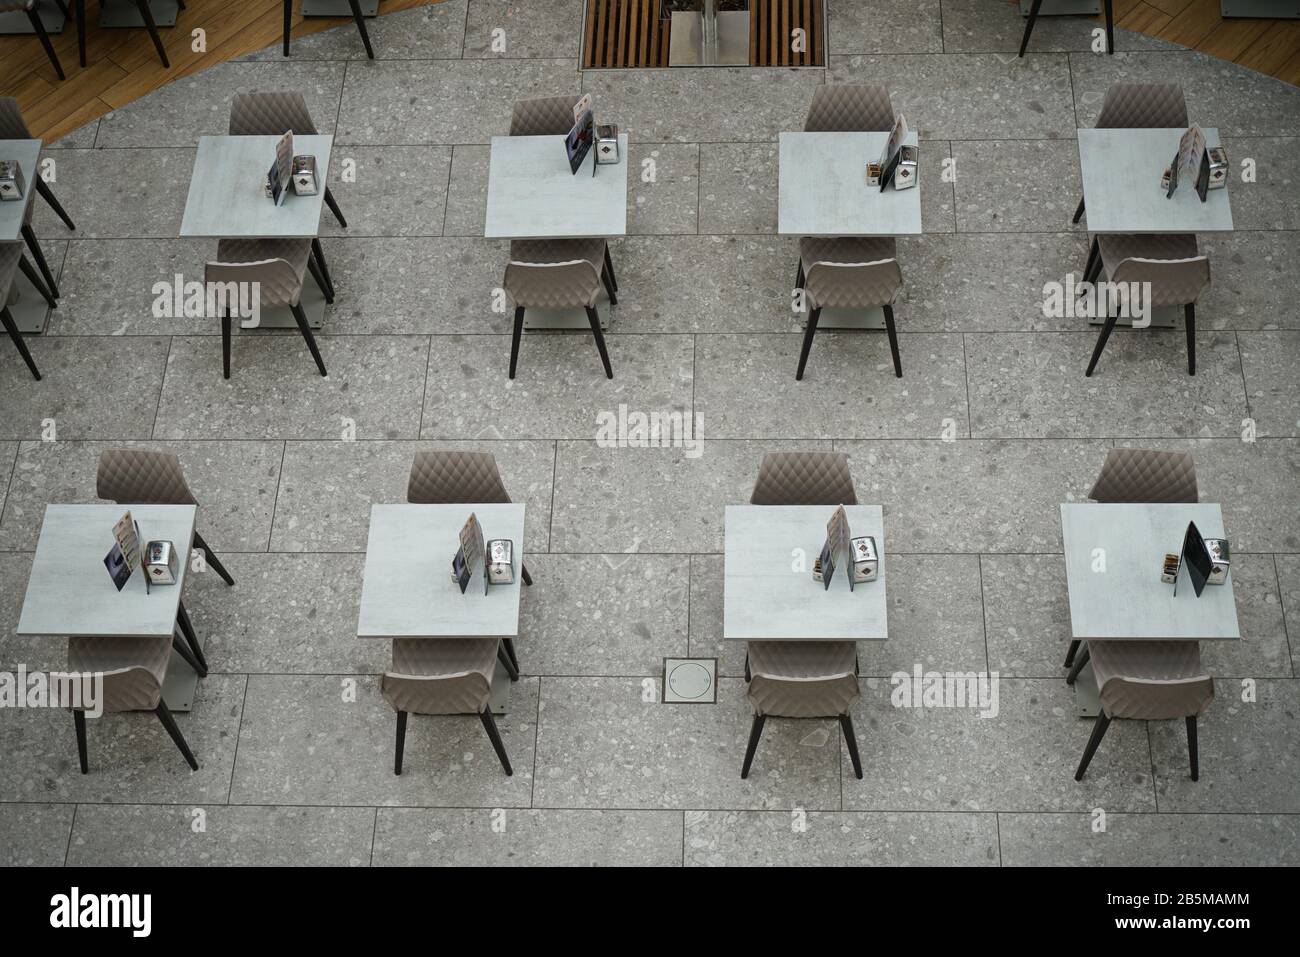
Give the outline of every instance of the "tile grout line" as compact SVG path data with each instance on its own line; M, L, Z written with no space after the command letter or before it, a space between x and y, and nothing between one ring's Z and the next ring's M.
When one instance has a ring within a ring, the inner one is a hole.
M1290 625L1287 620L1286 607L1286 597L1281 585L1280 574L1276 552L1272 557L1275 575L1275 582L1277 586L1283 626L1283 630L1288 650L1288 658L1291 664L1292 678L1299 677L1295 670L1296 657L1294 648L1291 643L1290 630Z
M74 803L72 818L70 823L67 841L65 847L65 854L63 864L64 868L68 866L68 862L70 858L70 852L78 810L80 805L79 803Z
M377 805L374 809L374 816L373 820L371 842L369 866L373 868L374 866L375 845L377 836L377 828L379 808Z
M285 473L285 461L287 457L287 440L281 440L281 458L277 478L276 489L271 509L271 518L268 531L266 553L271 554L271 547L274 542L274 528L276 516L278 509L278 500Z
M167 349L162 366L162 374L158 389L158 396L155 408L155 414L147 441L157 441L158 422L161 415L161 408L164 395L171 352L174 342L174 336L167 336Z
M243 722L247 713L247 696L253 675L245 672L243 694L241 701L239 720L236 730L234 748L227 796L224 806L231 806L231 800L233 796L233 786L237 770L237 759ZM196 692L196 700L198 696Z

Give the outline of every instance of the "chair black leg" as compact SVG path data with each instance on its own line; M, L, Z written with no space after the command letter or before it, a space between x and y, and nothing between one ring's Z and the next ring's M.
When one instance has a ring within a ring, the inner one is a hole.
M395 775L401 775L402 769L405 737L407 721L407 712L398 710L397 714L394 771Z
M192 770L198 770L198 764L193 754L181 733L164 701L160 700L155 712L174 742L185 758Z
M40 16L39 11L34 8L27 11L28 16L48 58L56 71L59 80L65 80L65 75Z
M508 378L514 379L519 351L525 311L525 307L519 306L515 311Z
M314 238L312 242L312 254L325 281L322 290L326 292L331 303L335 295L335 290L332 280L319 238Z
M204 673L205 678L208 666L188 612L182 601L178 603L178 620L183 634Z
M35 185L38 192L51 207L70 230L75 230L75 225L56 198L44 179L38 176L35 181Z
M290 53L290 38L292 11L292 0L283 0L283 56L287 57Z
M1105 10L1107 45L1107 54L1114 54L1113 15L1113 4L1112 0L1105 0Z
M752 680L749 655L747 650L744 663L744 676L746 683Z
M850 715L845 714L838 717L851 760L856 778L861 780L863 775L855 733Z
M1189 375L1195 375L1196 367L1195 338L1195 304L1189 303L1184 306L1187 347L1188 369Z
M57 308L57 302L46 287L42 279L24 255L19 257L19 267L24 275L40 294L50 308Z
M326 186L324 195L326 203L341 227L347 228L348 224L341 211L329 187Z
M521 565L522 578L525 586L532 586L532 579L525 565Z
M1085 287L1084 283L1090 283L1094 281L1094 271L1100 266L1100 261L1099 242L1097 238L1093 238L1088 257L1083 274L1083 279L1076 291L1076 296L1082 295Z
M507 776L512 776L513 772L500 735L490 709L486 709L478 714L480 719Z
M326 304L333 304L334 298L332 293L325 278L313 257L309 257L307 264L308 270L316 284L321 291L325 298Z
M71 16L68 8L64 0L55 0L56 4L65 18L70 18Z
M1106 321L1099 336L1086 372L1086 377L1091 377L1108 339L1115 327L1118 317L1116 313L1107 316Z
M596 343L597 347L607 378L612 379L613 375L600 322L599 314L595 308L588 306L586 310Z
M498 659L506 669L511 682L517 682L519 678L519 673L510 658L506 653L503 647L498 646Z
M0 306L0 322L11 339L35 380L40 381L41 377L22 335L18 329L7 307Z
M1186 721L1186 727L1189 753L1191 780L1198 781L1199 777L1197 728L1197 716L1187 716Z
M762 733L766 718L766 715L756 714L753 719L741 775L742 779L747 779L749 774L753 758Z
M1071 641L1063 667L1069 668L1073 663L1075 656L1078 651L1081 644L1081 640L1076 639Z
M513 639L509 638L505 638L501 641L505 651L514 667L517 672L521 671Z
M76 0L75 6L76 10L75 17L77 25L79 60L81 68L87 67L86 27L85 0Z
M232 316L228 308L222 318L222 334L223 378L228 380L230 376L232 336Z
M797 382L802 379L815 334L820 313L820 308L811 310L807 322L796 374Z
M605 268L608 273L609 279L612 284L615 291L619 289L609 249L608 243L605 244L604 257Z
M201 665L192 653L181 636L173 632L173 640L172 647L186 662L199 678L207 678L207 672Z
M1085 212L1085 201L1082 196L1072 219L1072 223L1077 224L1080 222Z
M147 0L137 0L137 7L148 31L164 68L170 69L170 64L158 32L157 27Z
M802 289L806 278L801 257L797 266L797 271L794 286L795 289Z
M196 530L194 534L194 545L202 550L205 554L207 564L213 568L229 587L234 585L233 579L208 544Z
M601 278L606 290L611 305L618 305L616 290L608 273L607 269L602 269L601 274Z
M1084 774L1106 731L1111 719L1105 714L1104 710L1099 710L1091 735L1082 758L1075 775L1075 781L1081 781Z
M308 323L300 302L291 305L291 309L300 331L318 368L320 374L323 378L327 373L313 334Z
M1068 684L1072 685L1076 680L1083 667L1087 664L1090 659L1090 648L1085 644L1077 654L1066 679Z
M1042 0L1033 0L1020 46L1018 57L1023 57L1025 53L1029 39L1033 31L1039 11L1041 6Z
M81 710L74 710L73 713L81 774L88 774L87 738L85 712Z
M21 232L45 281L45 285L56 300L61 296L53 275L42 251L36 236L30 224L22 224Z
M895 322L892 305L886 303L883 307L884 316L895 373L898 378L902 378L901 361Z
M368 58L372 60L375 58L368 32L364 19L359 6L359 0L349 0L349 4L355 21L358 27Z

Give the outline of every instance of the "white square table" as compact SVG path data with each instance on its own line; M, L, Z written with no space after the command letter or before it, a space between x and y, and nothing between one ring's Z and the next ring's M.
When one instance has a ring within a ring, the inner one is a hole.
M295 155L313 155L316 159L318 190L313 196L299 196L291 189L279 207L265 193L266 176L275 158L279 136L206 136L200 137L179 236L183 238L314 239L318 238L332 147L332 135L295 135L292 142ZM325 296L308 273L300 300L312 328L321 328L325 309ZM298 328L288 308L263 309L260 325L270 328Z
M0 159L18 161L25 185L23 197L16 201L0 201L0 243L22 243L21 230L27 210L35 200L37 192L36 184L39 173L39 156L43 141L39 139L0 139ZM22 272L15 270L12 289L17 292L17 299L7 306L20 331L28 333L43 332L50 309L44 299ZM30 262L30 253L24 250Z
M576 173L571 172L562 135L493 137L491 141L486 216L484 237L491 239L617 238L627 234L628 136L619 134L619 163L596 165L594 144ZM553 309L529 308L524 316L526 329L591 329L584 309ZM609 303L603 291L596 308L604 324L608 319Z
M874 536L881 559L876 581L857 583L852 592L845 574L849 556L841 554L829 590L812 578L812 566L826 540L826 526L835 511L835 506L772 506L734 505L725 508L724 581L724 641L881 641L887 639L886 556L882 507L874 505L845 505L851 537ZM803 551L806 568L795 572L796 548Z
M51 504L46 507L16 634L64 639L68 637L171 637L174 633L192 545L197 509L192 505ZM137 568L119 593L102 561L114 545L113 526L129 510L140 529L141 545L150 540L171 540L178 555L177 582L173 585L154 585L147 590L143 569ZM162 697L173 711L189 711L198 677L185 660L173 651Z
M524 552L524 505L520 503L495 504L372 504L357 631L358 637L367 639L480 637L517 638ZM508 585L491 585L484 593L482 561L463 593L451 577L452 558L459 545L459 532L471 513L477 515L485 541L504 537L514 542L515 581ZM504 712L510 682L499 664L493 683L493 712Z
M878 161L890 134L886 132L781 132L779 140L778 234L799 237L891 237L922 234L921 183L899 191L892 184L884 190L866 183L866 164ZM883 309L857 310L826 308L819 317L819 328L884 329ZM916 131L909 131L903 145L917 146Z

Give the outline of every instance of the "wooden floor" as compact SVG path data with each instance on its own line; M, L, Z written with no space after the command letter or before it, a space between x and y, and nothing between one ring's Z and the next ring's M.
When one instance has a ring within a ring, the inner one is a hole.
M172 80L280 41L282 25L282 0L189 0L177 28L160 31L173 65L170 71L161 66L145 30L99 30L97 5L91 2L87 68L78 67L76 32L71 24L53 41L68 78L60 83L34 36L0 37L0 95L16 96L34 134L52 141ZM1115 0L1116 25L1200 50L1300 86L1300 21L1256 20L1223 20L1219 13L1219 0ZM334 27L345 21L318 19L303 22L295 3L294 37ZM430 4L441 0L382 0L384 13ZM191 50L191 31L199 27L207 31L206 53ZM655 56L667 57L667 42L655 46ZM760 0L757 6L767 7L771 0Z

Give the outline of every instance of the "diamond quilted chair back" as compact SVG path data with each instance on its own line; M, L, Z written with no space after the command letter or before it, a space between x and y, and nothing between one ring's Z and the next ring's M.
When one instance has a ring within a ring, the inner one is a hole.
M412 464L408 485L408 502L418 504L507 503L511 501L499 474L494 456L488 453L442 450L417 453Z
M304 95L297 91L274 91L236 94L232 99L229 126L229 135L281 135L291 129L295 134L315 135L317 130L310 116Z
M394 639L392 669L384 674L381 681L381 693L397 711L421 714L466 714L483 712L489 705L491 677L496 664L498 640L491 638L443 638L437 639Z
M510 131L510 136L553 135L566 135L574 125L573 108L580 98L579 94L559 96L535 98L516 101L513 107Z
M768 716L801 717L827 717L846 714L860 694L855 668L856 645L852 642L769 642L749 642L748 649L752 674L746 694L756 714Z
M100 456L96 480L96 493L100 498L122 503L172 505L198 505L187 485L178 459L174 454L140 449L109 449Z
M836 132L891 131L896 120L887 88L881 85L835 84L819 86L815 90L806 119L804 130L810 132Z
M20 110L16 99L12 97L0 97L0 139L32 139L31 135Z
M756 505L824 505L857 504L847 454L824 452L771 452L764 455L750 502Z
M1121 448L1109 451L1089 497L1099 502L1174 503L1194 503L1198 501L1198 488L1193 460L1189 454L1143 449Z
M1205 712L1214 697L1214 684L1202 666L1198 641L1097 641L1088 642L1102 708L1109 717L1143 720L1164 720L1197 716Z
M1176 84L1113 83L1108 89L1096 123L1096 128L1184 128L1188 126L1187 108L1182 87Z

